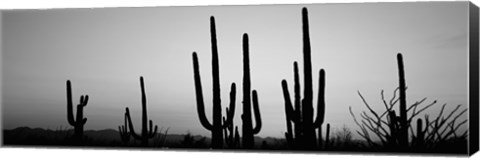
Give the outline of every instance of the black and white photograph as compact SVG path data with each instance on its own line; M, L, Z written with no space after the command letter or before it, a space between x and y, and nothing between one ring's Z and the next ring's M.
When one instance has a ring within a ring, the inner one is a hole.
M2 52L1 87L2 147L98 149L172 151L209 151L287 153L419 154L426 155L468 156L478 150L478 6L468 1L448 2L405 2L296 4L138 7L44 9L1 9Z

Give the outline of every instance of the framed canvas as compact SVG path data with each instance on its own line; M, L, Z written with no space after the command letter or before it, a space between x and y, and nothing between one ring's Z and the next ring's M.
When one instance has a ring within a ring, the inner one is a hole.
M2 147L136 150L283 153L336 154L392 154L468 156L478 151L479 89L478 8L473 2L452 2L351 3L201 6L96 8L90 9L17 9L1 11L2 75Z

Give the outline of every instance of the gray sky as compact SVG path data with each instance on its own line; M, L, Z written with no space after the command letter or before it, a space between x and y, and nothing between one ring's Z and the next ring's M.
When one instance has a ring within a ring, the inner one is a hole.
M123 115L126 105L131 109L134 124L139 130L141 109L139 77L144 75L147 95L149 118L161 127L170 127L170 133L183 133L190 132L209 136L210 132L201 126L196 111L191 52L196 51L199 57L207 116L211 122L211 57L209 27L209 16L215 15L220 63L220 73L223 107L227 107L230 82L237 83L237 106L235 122L240 128L242 65L242 33L248 33L250 38L250 48L252 88L258 90L263 127L259 135L281 137L285 129L284 103L280 83L284 78L293 86L293 61L302 62L301 8L307 6L309 13L314 81L318 79L318 69L325 68L327 75L326 95L327 103L325 120L335 128L340 128L344 125L356 129L348 110L351 105L356 113L366 109L357 93L358 89L376 109L382 109L380 90L385 89L389 98L397 83L396 53L401 52L404 56L408 89L407 96L409 104L428 96L430 102L437 98L440 104L447 103L451 108L458 104L467 105L467 73L468 9L467 2L442 2L438 3L385 3L353 4L287 5L192 7L118 8L104 9L71 9L3 11L2 23L3 113L4 128L8 129L22 126L55 128L68 126L66 115L65 80L72 80L75 105L81 94L88 94L91 98L84 112L88 120L85 129L96 129L115 128L123 122ZM314 82L314 89L316 97L317 83Z

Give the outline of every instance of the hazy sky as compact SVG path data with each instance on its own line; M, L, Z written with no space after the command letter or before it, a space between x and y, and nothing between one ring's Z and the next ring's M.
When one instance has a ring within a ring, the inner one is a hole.
M250 38L250 49L252 88L258 91L263 127L258 136L269 136L282 137L285 130L284 102L281 87L281 80L286 79L293 90L293 61L303 64L302 45L301 8L306 6L309 12L310 34L312 47L313 81L318 81L318 69L325 68L327 76L326 98L327 102L325 121L335 129L345 125L355 130L356 126L348 111L350 105L356 113L366 109L356 91L360 91L375 108L384 110L380 98L380 90L385 88L388 99L397 84L397 69L396 54L401 51L404 56L408 90L407 97L409 104L426 97L431 101L437 99L440 105L447 102L449 109L459 104L467 106L468 82L467 44L468 40L468 2L415 3L392 3L236 6L77 9L31 10L2 11L2 67L3 127L9 129L21 126L40 127L52 129L69 126L66 117L66 80L72 80L75 106L81 94L89 94L90 100L84 111L87 118L86 129L116 128L123 123L124 108L129 106L135 128L140 129L141 103L139 77L144 75L147 95L149 119L161 127L170 127L170 133L192 133L210 136L210 132L201 126L196 109L193 74L192 51L198 52L207 117L211 122L211 58L209 24L209 17L213 15L216 20L223 112L228 103L229 86L234 81L237 85L237 108L234 123L241 128L242 38L242 33L248 33ZM314 82L315 97L319 86ZM427 113L436 112L435 108Z

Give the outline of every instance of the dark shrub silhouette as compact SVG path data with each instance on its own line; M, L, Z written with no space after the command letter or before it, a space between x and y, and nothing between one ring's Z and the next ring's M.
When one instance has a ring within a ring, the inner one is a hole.
M149 129L147 126L147 119L148 121L147 113L147 106L146 108L147 103L144 85L143 77L140 77L140 82L142 97L142 130L140 134L137 134L134 129L134 127L131 120L130 113L128 107L126 107L126 114L125 114L128 121L128 124L131 136L134 136L132 137L141 141L142 146L148 146L148 140L152 138L156 135L158 128L156 124L153 130L153 125L152 120L148 120L149 125Z
M388 103L385 99L384 90L381 91L381 98L386 110L380 114L374 111L359 91L358 93L364 104L368 109L371 114L364 112L360 114L362 120L359 122L356 118L350 106L350 112L356 124L360 127L361 131L356 132L367 141L370 148L380 151L415 152L422 152L453 153L466 152L466 140L468 136L468 131L458 135L458 129L468 121L464 120L459 123L457 121L467 110L458 111L462 105L456 106L448 115L444 115L446 104L443 105L439 113L435 118L431 120L428 114L425 114L423 119L416 117L424 111L436 104L436 100L431 103L421 107L422 103L426 101L427 97L407 107L406 94L407 88L405 78L403 60L402 54L398 53L397 57L399 73L399 87L394 90L393 96ZM397 116L393 106L399 104L400 116ZM416 119L416 127L414 131L414 119ZM380 141L374 141L374 136ZM449 148L445 148L448 144ZM374 135L370 136L373 132ZM397 98L397 92L399 95Z
M206 141L206 137L202 137L197 140L195 140L194 136L190 135L192 134L188 132L184 137L182 141L180 141L180 146L178 147L185 148L208 148Z
M156 147L166 147L166 142L169 128L166 129L164 133L162 133L163 129L164 128L161 128L159 134L156 135L153 139L153 146Z
M74 127L74 133L72 137L73 143L78 145L82 144L83 136L84 126L87 121L87 118L84 118L83 108L86 107L89 98L86 94L85 97L82 94L80 98L80 102L77 106L76 115L76 119L74 118L73 111L72 91L71 84L70 80L67 80L66 84L67 88L67 119L69 124Z
M192 56L193 60L195 87L197 107L197 111L199 116L200 121L203 127L211 131L212 135L212 139L211 148L223 148L223 129L229 126L233 121L235 110L236 88L235 83L231 83L230 100L230 110L224 123L222 123L222 110L220 93L220 89L219 66L218 55L216 35L215 20L213 16L210 19L210 27L212 50L212 67L213 89L213 121L211 124L208 120L205 114L205 110L204 106L203 95L198 59L196 52L193 52Z
M243 122L242 131L243 131L242 136L242 144L243 148L250 149L254 148L254 134L258 134L260 132L262 125L261 117L258 102L258 98L256 90L252 90L252 101L250 97L251 85L249 59L249 50L248 35L244 33L243 38L243 59L244 57L243 70L243 113L241 117ZM253 129L251 114L251 104L253 101L253 109L256 121L256 125Z
M321 127L324 121L325 109L325 72L322 68L319 72L319 87L316 120L313 119L313 100L312 77L312 70L310 40L309 36L308 13L306 8L302 9L303 42L304 70L304 95L302 100L300 93L300 86L297 62L294 62L294 82L295 80L294 90L295 94L294 107L292 107L292 103L290 99L287 82L284 78L282 82L283 93L285 101L285 107L287 126L287 131L285 134L288 144L290 148L299 149L309 149L322 148ZM314 130L318 128L319 142L320 146L317 146L317 137ZM291 123L293 123L295 128L293 132Z

